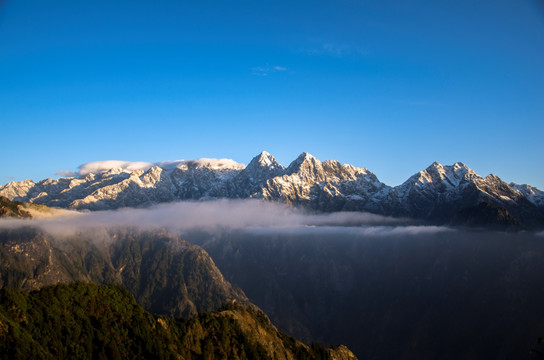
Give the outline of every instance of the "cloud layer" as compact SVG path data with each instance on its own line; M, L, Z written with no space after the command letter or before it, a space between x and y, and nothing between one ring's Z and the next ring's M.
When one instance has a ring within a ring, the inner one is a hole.
M164 169L173 169L180 166L191 167L209 167L215 169L242 169L246 167L242 164L238 163L231 159L199 158L201 159L187 160L179 160L156 162L151 162L111 160L97 161L86 163L79 166L77 172L75 172L64 170L56 172L56 175L67 176L84 176L90 173L97 173L106 170L117 168L128 171L132 171L140 169L145 171L156 165Z
M448 231L448 228L428 226L415 226L402 219L397 219L359 212L343 212L324 214L311 214L286 205L256 200L218 200L198 202L182 202L163 204L148 208L140 209L130 208L108 211L84 212L72 211L59 213L59 216L43 219L25 220L0 220L0 227L28 225L37 225L52 233L71 233L86 228L100 226L110 227L117 226L127 226L145 228L166 228L172 231L200 231L215 232L229 230L242 230L256 233L315 232L351 232L370 235L393 234L413 234Z

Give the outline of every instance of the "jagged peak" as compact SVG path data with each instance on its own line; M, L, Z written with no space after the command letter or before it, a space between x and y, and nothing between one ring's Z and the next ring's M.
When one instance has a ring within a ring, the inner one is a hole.
M420 174L426 171L432 173L436 172L444 174L450 173L459 174L457 173L463 174L468 173L477 174L462 162L456 162L452 165L443 165L435 160L429 167L427 167L424 171L420 172Z
M164 168L159 167L161 166L154 165L156 166L153 166L146 171L145 170L145 174L161 174L164 170L165 172Z
M472 169L462 162L456 162L450 167L456 172L468 173L470 174L477 175Z
M425 169L415 174L400 186L409 187L413 185L421 186L427 184L435 184L440 183L456 187L465 181L471 181L475 179L479 179L482 178L462 162L457 162L452 165L443 165L437 161L435 161Z
M307 152L302 152L297 158L296 160L304 161L309 160L318 160L314 156Z
M142 169L136 169L130 172L130 176L131 178L135 178L140 177L146 173L146 171Z
M467 166L462 162L457 162L455 163L454 163L453 167L456 168L464 168L469 169L468 166Z
M542 192L538 187L532 186L528 184L517 184L513 182L509 183L509 186L516 189L525 189L532 192Z
M303 152L289 165L287 169L287 173L291 173L298 172L304 164L312 166L317 165L322 163L316 158L312 155L306 152Z
M265 151L262 151L259 155L255 156L248 165L247 168L263 167L276 168L282 169L284 168L272 155Z
M502 180L497 175L493 174L491 174L487 175L484 179L484 180L489 181L497 181L502 182Z
M290 165L290 166L294 164L301 164L307 162L319 162L319 160L317 158L310 154L306 152L302 152Z
M427 169L442 168L443 168L443 165L437 161L434 161L432 164L427 167Z

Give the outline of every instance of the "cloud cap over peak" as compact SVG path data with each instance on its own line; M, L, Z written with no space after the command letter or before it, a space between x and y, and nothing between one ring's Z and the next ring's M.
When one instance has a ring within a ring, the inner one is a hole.
M207 167L215 170L228 169L242 170L246 166L231 159L200 158L191 160L178 160L155 162L132 161L114 160L108 160L96 161L85 163L79 166L76 172L65 170L56 172L56 175L65 176L84 176L90 173L97 173L112 169L121 169L122 171L147 170L155 166L165 169L170 170L177 167L184 168L194 168Z

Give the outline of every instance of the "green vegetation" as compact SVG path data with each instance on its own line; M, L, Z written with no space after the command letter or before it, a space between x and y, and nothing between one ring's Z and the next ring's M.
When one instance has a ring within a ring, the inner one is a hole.
M177 317L190 317L202 312L216 310L224 303L234 300L243 304L250 304L241 290L233 286L225 280L207 253L199 247L161 230L145 231L134 229L119 228L112 230L97 228L64 238L54 238L38 228L30 227L22 227L14 229L0 229L0 286L28 290L35 290L44 286L77 281L92 282L104 284L114 283L121 284L135 296L137 300L147 311Z
M63 358L86 359L299 359L348 359L345 349L341 352L318 346L309 347L278 331L263 313L243 306L233 304L223 307L218 311L201 314L190 319L176 319L151 314L142 308L128 291L117 285L101 285L85 283L75 283L70 285L57 285L30 292L7 289L0 290L0 355L2 359L50 359Z

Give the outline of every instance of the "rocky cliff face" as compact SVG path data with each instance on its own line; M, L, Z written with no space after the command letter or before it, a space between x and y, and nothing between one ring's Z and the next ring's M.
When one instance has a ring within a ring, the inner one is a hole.
M96 210L144 206L157 203L184 200L203 200L221 198L257 198L301 206L319 211L365 211L383 215L421 219L432 223L464 225L484 224L488 221L501 227L537 229L544 227L544 192L528 185L508 184L493 174L483 178L462 163L444 166L436 162L411 177L401 185L394 187L383 184L372 172L333 160L321 161L304 152L285 169L270 154L263 152L254 158L247 167L233 162L223 163L209 159L182 162L176 166L154 166L146 170L107 169L77 177L44 180L36 183L30 180L10 183L0 187L0 195L12 200L30 202L56 207ZM497 209L495 218L490 208ZM480 214L477 209L484 209L485 213Z
M58 283L67 283L77 281L104 283L119 283L126 287L146 310L176 317L183 316L192 316L202 311L215 310L225 303L236 301L242 304L250 304L243 292L226 281L209 256L203 249L162 231L143 231L121 228L114 230L107 230L98 228L60 239L54 237L37 228L0 229L0 287L7 287L31 290Z
M5 197L0 196L0 218L3 217L26 218L32 218L31 214L27 211L22 209L22 203L12 201Z

